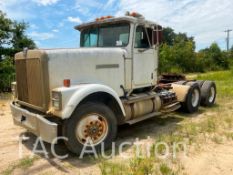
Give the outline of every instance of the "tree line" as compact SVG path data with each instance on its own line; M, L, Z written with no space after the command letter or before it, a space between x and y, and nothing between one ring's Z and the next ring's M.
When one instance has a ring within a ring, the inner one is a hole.
M222 51L216 43L211 44L211 46L201 50L197 52L195 50L195 42L193 37L189 37L184 33L175 33L172 28L167 27L163 29L163 42L160 49L159 69L160 73L180 73L199 72L203 72L219 70L229 69L232 63L233 57L233 46L229 52ZM30 49L36 48L35 42L25 34L28 24L24 22L18 22L10 19L0 10L0 92L5 91L9 91L11 82L15 79L14 56L16 52L22 51L26 47Z
M1 11L0 12L0 92L5 91L10 91L10 87L11 83L15 78L14 60L13 60L15 53L16 53L23 50L23 48L28 47L26 48L32 49L36 48L36 45L33 40L28 37L25 33L26 30L28 26L28 24L24 22L19 22L9 19L6 15L6 14Z
M193 37L189 37L184 33L175 33L172 28L167 27L163 29L163 42L160 48L160 54L159 65L160 73L180 73L201 72L205 72L212 71L229 69L233 62L233 45L229 52L223 51L220 48L217 43L213 43L208 47L197 52L195 50L195 42Z

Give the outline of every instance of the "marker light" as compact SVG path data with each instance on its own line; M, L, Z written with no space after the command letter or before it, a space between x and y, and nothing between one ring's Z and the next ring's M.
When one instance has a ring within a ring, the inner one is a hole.
M96 18L95 21L101 21L107 19L113 18L113 16L109 16L111 15L107 16L103 16L99 18Z
M134 12L130 13L131 12L126 12L125 16L126 15L127 16L131 16L137 18L144 18L143 15L139 14L141 13Z
M139 15L135 12L132 12L130 15L130 16L137 17Z
M113 16L109 15L110 16L106 16L106 19L113 18Z
M64 79L63 82L63 86L66 87L70 87L70 79Z

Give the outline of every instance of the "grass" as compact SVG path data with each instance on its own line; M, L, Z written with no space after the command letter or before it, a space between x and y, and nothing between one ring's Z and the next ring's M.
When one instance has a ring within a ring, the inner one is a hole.
M101 171L102 175L110 175L108 174L115 175L174 175L178 174L179 170L174 171L173 169L169 167L166 163L157 164L155 160L152 158L134 158L130 160L128 164L119 163L110 161L102 161L99 166Z
M14 170L17 169L21 169L25 170L33 165L35 161L39 159L39 157L37 156L32 157L34 158L27 157L23 158L16 162L11 164L12 165L9 165L7 169L0 173L3 175L9 175L13 174Z
M135 158L131 160L130 163L129 169L132 175L136 174L141 175L148 175L152 174L155 170L154 169L154 161L152 159L148 158Z
M125 175L122 173L127 172L127 167L124 167L126 166L120 163L112 162L103 160L99 165L99 167L101 171L102 175L110 175L108 174L117 175Z
M215 81L217 86L218 96L222 98L223 97L232 97L233 95L233 69L232 67L230 71L221 71L213 72L204 74L200 74L195 78L202 80L210 80Z
M222 137L218 136L220 135L215 135L212 137L212 141L217 144L219 144L223 143L223 141Z
M233 128L233 120L232 116L228 116L230 117L225 117L224 122L226 123L226 127L230 129L231 128Z
M175 175L176 174L167 164L163 163L162 163L159 168L161 174L164 175Z
M233 132L225 132L224 135L227 139L228 140L232 140L233 142Z
M12 94L10 93L0 93L0 100L8 100L12 99Z

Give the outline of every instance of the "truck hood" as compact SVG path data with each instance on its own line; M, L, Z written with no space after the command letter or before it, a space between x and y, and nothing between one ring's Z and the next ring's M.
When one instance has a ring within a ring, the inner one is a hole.
M16 66L16 74L18 94L18 98L23 104L45 111L49 108L50 99L52 90L63 86L63 79L70 79L71 83L71 86L90 83L107 85L121 96L124 94L120 86L125 84L125 66L124 66L126 50L121 48L79 48L77 49L58 49L30 50L25 53L21 52L16 54L15 58Z
M71 79L71 84L75 85L82 83L98 83L105 84L109 85L110 79L123 76L124 72L124 57L126 50L119 48L80 48L76 49L58 49L44 50L47 56L48 60L48 66L50 85L51 89L58 87L63 86L63 79Z

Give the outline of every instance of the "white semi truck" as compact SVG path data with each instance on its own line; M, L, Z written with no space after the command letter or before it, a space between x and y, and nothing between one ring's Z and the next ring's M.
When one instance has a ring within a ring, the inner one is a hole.
M14 94L14 100L11 104L11 109L13 117L14 123L23 127L45 141L51 143L59 136L63 136L67 138L66 143L67 147L74 153L79 154L89 139L96 149L100 149L101 142L108 148L116 137L118 125L127 123L132 124L153 117L180 109L189 113L196 112L200 105L207 106L211 106L215 103L216 93L216 87L214 82L210 81L186 81L184 76L176 75L158 75L158 59L159 46L161 39L162 27L156 23L147 20L141 15L137 13L127 13L122 17L116 17L109 16L99 18L92 22L82 24L74 28L81 32L80 41L80 48L70 49L47 49L25 50L15 55L16 77L16 82L12 83L12 90Z

